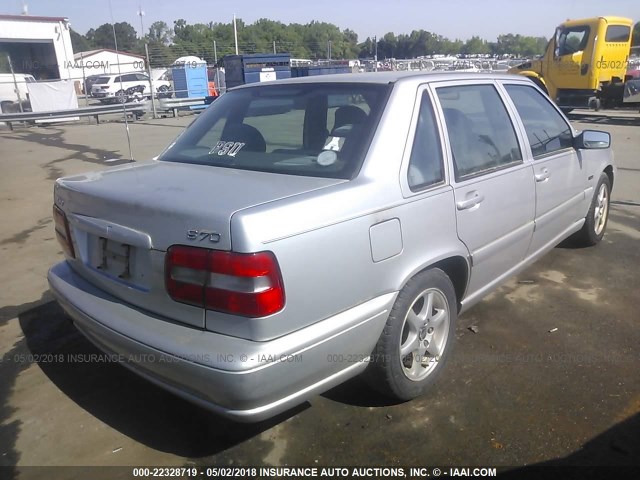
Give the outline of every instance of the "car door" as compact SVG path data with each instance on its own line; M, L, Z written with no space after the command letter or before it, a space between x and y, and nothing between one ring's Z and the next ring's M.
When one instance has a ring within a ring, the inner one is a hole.
M514 112L509 112L494 82L490 81L471 83L450 82L434 88L441 113L444 118L448 140L448 155L454 175L453 182L458 236L466 245L471 255L472 268L467 293L467 301L471 302L498 283L523 260L532 237L535 206L535 189L531 164L524 161L521 146L524 140L520 131L514 127L511 118Z
M582 163L574 148L572 128L565 118L542 92L532 85L523 83L505 83L504 86L519 115L531 149L527 149L526 156L530 156L533 160L536 196L535 229L529 251L530 256L552 247L562 239L566 234L583 216L584 186L586 181Z

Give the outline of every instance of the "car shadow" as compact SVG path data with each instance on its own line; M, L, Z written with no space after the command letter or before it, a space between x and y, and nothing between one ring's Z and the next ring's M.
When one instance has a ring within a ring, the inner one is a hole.
M640 464L640 412L631 417L619 423L588 441L578 450L567 456L511 470L500 474L499 478L516 480L546 478L580 479L603 478L637 478L638 468Z
M606 114L602 114L592 113L588 114L576 113L570 113L566 116L573 122L578 123L583 123L597 125L624 126L640 126L640 114L635 117L617 116L615 111L611 111ZM624 113L632 113L636 110L628 110Z
M76 329L58 304L52 301L21 313L18 317L28 351L39 359L55 360L38 363L43 372L66 396L92 415L121 433L153 449L189 458L199 458L214 455L254 437L307 408L308 403L263 422L252 424L242 424L226 419L186 401L144 380L104 355Z
M335 402L358 407L386 407L398 405L404 402L384 396L371 388L366 382L362 375L360 375L321 394L321 396Z

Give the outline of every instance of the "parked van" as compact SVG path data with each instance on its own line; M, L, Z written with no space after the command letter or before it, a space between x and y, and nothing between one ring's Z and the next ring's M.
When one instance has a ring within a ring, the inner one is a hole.
M14 81L14 75L10 73L0 73L0 111L3 113L12 113L19 112L20 108L18 102L18 96L16 92L16 85L22 105L24 111L31 111L27 83L37 82L32 75L16 73Z

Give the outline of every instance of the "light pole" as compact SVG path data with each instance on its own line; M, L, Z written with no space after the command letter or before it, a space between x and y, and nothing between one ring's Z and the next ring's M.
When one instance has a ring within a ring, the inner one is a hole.
M140 5L137 14L140 18L141 29L140 36L141 39L144 38L144 34L143 17L145 14L145 13L142 9Z

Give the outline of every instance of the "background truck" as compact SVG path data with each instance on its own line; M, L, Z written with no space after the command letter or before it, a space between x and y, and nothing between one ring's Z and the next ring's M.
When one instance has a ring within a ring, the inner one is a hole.
M633 20L627 18L608 16L576 20L569 20L558 26L542 58L521 64L510 69L510 73L516 73L529 77L543 89L565 112L575 108L608 106L615 107L623 104L640 102L640 80L634 80L626 74L629 66Z

